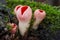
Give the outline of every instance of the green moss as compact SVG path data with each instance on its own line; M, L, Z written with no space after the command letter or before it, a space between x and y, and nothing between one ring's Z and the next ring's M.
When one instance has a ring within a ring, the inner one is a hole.
M31 7L33 12L37 9L41 9L46 11L46 15L47 14L45 19L44 20L41 24L43 27L48 28L53 31L58 30L56 29L60 29L60 10L57 10L57 8L47 4L45 4L38 2L32 2L26 1L20 0L22 1L18 0L17 1L15 0L7 0L7 6L11 8L11 12L13 13L15 12L13 12L16 5L27 5Z
M9 31L10 30L13 28L9 25L6 25L6 27Z

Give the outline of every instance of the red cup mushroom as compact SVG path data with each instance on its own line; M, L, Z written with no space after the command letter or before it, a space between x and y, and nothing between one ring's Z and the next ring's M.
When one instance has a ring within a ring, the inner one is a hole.
M45 17L46 16L46 12L43 10L37 9L36 11L35 9L34 15L35 21L32 28L35 29L39 28L38 27L38 26Z
M32 15L32 9L28 6L23 6L19 5L15 7L14 11L19 22L19 29L22 36L24 36L25 32L28 30L30 23L29 25Z

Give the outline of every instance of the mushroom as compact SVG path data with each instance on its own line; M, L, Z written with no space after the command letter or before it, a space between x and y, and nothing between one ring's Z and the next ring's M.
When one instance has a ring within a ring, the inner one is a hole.
M15 34L17 30L17 25L14 23L8 23L7 26L8 24L11 29L9 29L10 33Z
M14 11L19 22L19 30L22 36L24 36L24 35L27 31L29 27L30 23L29 25L32 15L32 10L29 6L25 6L19 5L15 7Z
M36 30L38 27L38 26L45 17L46 16L46 12L43 10L38 9L36 10L35 10L34 14L34 18L35 20L32 28Z

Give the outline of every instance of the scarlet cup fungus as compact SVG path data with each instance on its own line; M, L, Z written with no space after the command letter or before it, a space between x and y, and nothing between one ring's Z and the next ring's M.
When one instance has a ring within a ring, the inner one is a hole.
M10 28L11 26L10 33L15 34L17 29L17 25L14 23L8 23L7 26L8 24Z
M46 14L44 10L37 9L36 11L35 9L34 15L35 21L32 28L35 29L37 29L39 24L40 22L41 24L41 21L45 18Z
M28 6L21 6L17 5L19 6L15 7L14 11L19 22L19 29L22 36L24 36L25 32L28 30L30 23L29 25L32 15L32 9ZM15 10L18 9L17 11Z

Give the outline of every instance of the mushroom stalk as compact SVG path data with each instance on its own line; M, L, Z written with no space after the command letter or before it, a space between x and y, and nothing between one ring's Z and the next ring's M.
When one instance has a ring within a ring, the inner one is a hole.
M31 22L27 21L29 22L20 22L19 20L19 29L22 36L24 36L28 29L30 24L29 23Z

